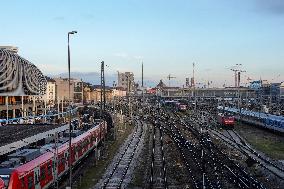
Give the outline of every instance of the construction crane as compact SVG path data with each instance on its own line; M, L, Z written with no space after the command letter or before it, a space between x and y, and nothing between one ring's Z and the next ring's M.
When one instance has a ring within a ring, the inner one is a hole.
M175 78L177 77L171 76L171 75L170 73L167 77L169 81L168 85L169 83L169 88L170 86L170 80Z
M269 83L275 82L273 81L277 79L282 75L278 74L277 76L270 80L272 81Z
M244 75L244 76L246 79L245 87L249 87L249 85L251 82L251 81L255 80L247 74Z
M170 84L170 80L175 78L177 77L171 76L171 75L170 73L167 77L169 81L168 84L168 97L169 95L169 90Z
M238 100L237 105L239 112L239 117L241 114L241 101L242 103L241 98L242 98L240 92L240 83L241 73L243 72L247 72L245 71L240 68L243 65L241 64L237 64L230 69L230 70L234 72L235 80L235 87L238 88Z
M235 87L240 87L240 81L241 73L243 72L247 72L243 70L241 70L240 66L241 68L242 64L237 64L230 69L230 70L234 72L235 82Z

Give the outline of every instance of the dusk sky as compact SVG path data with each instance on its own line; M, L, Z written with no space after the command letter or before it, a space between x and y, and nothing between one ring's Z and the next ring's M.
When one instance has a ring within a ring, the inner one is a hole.
M244 77L249 77L253 79L266 79L270 81L277 82L284 80L284 0L164 0L105 0L97 1L40 0L19 0L7 1L1 0L0 45L11 45L19 47L19 54L36 65L46 74L55 74L67 72L67 31L77 30L78 34L71 36L71 69L75 72L99 72L99 64L103 59L109 66L106 73L113 74L117 71L132 71L136 76L136 80L141 81L140 72L141 62L144 62L145 78L156 81L163 79L167 83L166 77L169 73L176 77L175 82L180 85L185 84L185 77L192 77L192 62L196 62L196 78L197 82L213 81L213 85L220 86L225 83L229 85L233 85L233 73L229 68L238 63L243 64L243 70L247 71Z

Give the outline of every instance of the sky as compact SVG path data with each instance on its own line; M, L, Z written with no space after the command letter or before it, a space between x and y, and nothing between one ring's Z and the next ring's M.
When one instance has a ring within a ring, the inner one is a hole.
M242 83L246 82L247 76L255 80L266 79L272 82L284 81L284 0L278 0L79 0L75 1L69 0L17 0L9 1L1 0L0 45L11 45L19 47L19 55L25 58L37 66L45 75L54 75L67 72L67 32L77 30L77 34L70 37L71 55L71 72L100 72L100 61L106 61L106 74L112 75L119 71L129 71L134 72L136 81L141 82L141 63L144 62L144 78L156 82L162 79L168 84L167 75L171 74L175 78L171 80L172 85L184 86L186 77L192 77L192 63L195 62L195 79L197 83L206 83L212 80L212 86L233 85L234 81L233 72L229 69L236 64L242 64L241 69L246 71L242 76Z

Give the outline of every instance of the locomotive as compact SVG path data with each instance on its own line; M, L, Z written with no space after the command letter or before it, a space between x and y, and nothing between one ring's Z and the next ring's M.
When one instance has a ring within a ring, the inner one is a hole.
M32 160L21 165L3 168L0 168L0 189L43 189L51 187L55 183L56 174L58 179L59 179L65 174L67 173L70 165L69 158L69 146L68 141L57 148L57 158L55 158L55 150L53 149L47 151L36 158ZM71 157L71 161L72 167L79 163L81 159L88 155L98 144L106 135L107 131L107 126L106 122L101 122L101 123L80 135L72 139L72 143L71 147L72 151Z
M176 109L179 111L186 111L187 109L187 105L182 103L176 103Z
M231 114L222 113L218 113L217 118L218 123L222 125L224 127L229 129L234 127L235 123L235 119L234 116L230 115Z
M166 101L164 102L164 106L176 111L186 111L187 109L187 104L183 102L173 100L171 101Z

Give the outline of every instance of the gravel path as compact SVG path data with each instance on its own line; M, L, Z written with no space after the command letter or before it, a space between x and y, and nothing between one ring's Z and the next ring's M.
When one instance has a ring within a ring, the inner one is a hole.
M143 148L144 141L145 135L146 125L145 125L139 121L135 121L135 128L133 132L129 136L120 148L118 152L111 163L106 170L102 178L94 187L95 188L127 188L127 186L130 182L132 180L133 174L135 168L138 164L138 158Z

